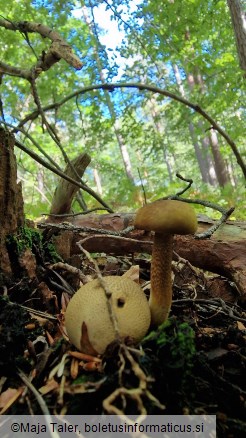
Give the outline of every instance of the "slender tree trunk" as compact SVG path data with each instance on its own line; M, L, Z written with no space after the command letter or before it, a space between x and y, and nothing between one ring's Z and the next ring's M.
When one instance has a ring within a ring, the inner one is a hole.
M240 66L242 70L246 71L246 6L244 1L244 11L243 8L243 3L239 0L227 0L231 16L232 21L232 25L234 30L239 61Z
M214 159L216 173L218 180L220 186L223 187L228 183L230 182L229 177L225 163L225 162L219 149L218 138L216 133L214 130L210 130L210 142L213 155Z
M210 136L203 137L202 142L201 140L202 148L196 139L195 136L194 128L190 122L189 127L190 133L193 139L193 142L197 158L201 172L203 181L208 182L215 186L214 171L218 182L221 187L225 186L225 184L230 182L229 175L226 168L225 162L219 148L219 145L217 135L214 130L210 132ZM191 91L192 91L195 85L199 86L201 93L205 93L205 86L203 80L197 67L194 68L195 74L188 73L187 78L188 84ZM210 144L212 153L214 159L214 163L212 166L212 161L209 153L208 152L208 145ZM179 82L181 81L180 76L178 76L179 71L176 65L176 71L175 75ZM201 131L203 130L202 122L199 122L198 126ZM183 87L179 90L184 94ZM186 37L189 38L189 35Z
M132 168L129 154L120 131L120 127L116 115L113 102L112 102L110 97L108 91L104 91L105 96L109 112L113 123L113 127L114 131L121 154L126 174L129 180L135 185L134 177L132 172ZM99 72L101 81L104 84L106 81L103 72L103 67L100 59L99 52L99 48L100 44L95 24L93 10L93 6L90 7L93 19L93 27L88 17L86 5L85 7L82 1L82 8L85 21L88 26L90 32L95 42L94 50L95 58Z
M203 149L199 143L197 137L195 133L195 129L194 124L190 122L188 127L192 141L194 147L195 153L203 182L212 184L213 182L210 176L208 160L207 153L207 149ZM179 89L180 93L182 97L186 97L184 88L182 82L178 66L174 63L173 68L174 73ZM194 85L194 78L192 74L187 76L188 82L190 89L192 89Z
M205 183L210 183L210 177L208 168L207 164L207 160L203 156L201 147L198 141L197 140L195 133L195 129L193 123L189 123L189 130L192 141L194 147L195 153L200 170L201 175L202 177L202 181Z
M150 100L150 106L151 104L150 110L155 128L160 138L164 139L165 134L163 126L160 123L158 119L158 113L156 107L156 102L153 96ZM165 140L162 140L162 144L163 156L165 164L166 165L169 178L170 182L174 181L173 180L172 173L172 168L168 154L167 145L164 141Z
M46 202L45 192L44 183L44 168L38 163L37 162L37 167L38 171L37 172L37 183L39 191L39 192L41 195L41 200L42 202Z
M93 170L94 179L97 189L97 191L101 197L102 193L103 194L102 186L100 176L98 171L95 167Z

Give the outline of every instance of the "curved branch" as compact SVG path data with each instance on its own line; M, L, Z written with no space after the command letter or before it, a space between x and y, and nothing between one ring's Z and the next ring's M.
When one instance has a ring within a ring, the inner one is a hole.
M208 121L213 129L220 133L220 134L226 141L231 148L243 173L246 179L246 166L234 141L230 137L218 124L211 116L198 105L191 102L186 99L171 92L162 89L155 86L138 83L113 83L109 84L98 84L85 87L79 89L57 102L49 105L43 108L43 112L48 111L53 109L57 109L68 101L77 96L92 91L100 89L107 90L111 92L118 88L135 88L141 90L149 91L153 93L157 93L164 96L172 99L190 108L201 115L204 119ZM15 133L21 127L29 120L33 120L38 117L40 111L36 110L26 116L19 124L16 128Z

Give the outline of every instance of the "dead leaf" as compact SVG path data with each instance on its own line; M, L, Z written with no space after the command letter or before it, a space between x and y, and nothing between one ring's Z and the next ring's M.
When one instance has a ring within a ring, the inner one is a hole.
M244 324L240 321L237 321L237 327L238 329L243 331L246 330L246 328Z
M24 387L20 387L18 389L10 388L9 388L0 395L0 409L1 407L0 415L3 415L4 411L5 413L9 407L15 402L22 393L24 389Z
M58 388L59 387L59 383L53 378L51 379L49 379L45 385L39 388L39 392L43 395L44 395Z
M31 249L28 248L20 255L19 259L19 263L21 267L25 269L27 273L29 278L32 279L36 277L36 269L37 265L36 263L36 259L34 255L31 250Z

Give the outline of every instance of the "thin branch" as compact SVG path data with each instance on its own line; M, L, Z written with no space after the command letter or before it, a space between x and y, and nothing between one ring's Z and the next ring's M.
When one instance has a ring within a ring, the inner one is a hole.
M56 168L48 163L40 157L34 152L29 149L22 143L19 140L15 139L15 145L18 147L30 156L36 161L46 168L59 176L64 179L79 187L85 191L98 201L103 207L111 213L113 213L113 210L108 206L106 202L102 200L100 196L89 187L85 184L75 180L72 178L68 176L58 168ZM7 126L13 126L3 121L0 121L0 123L1 123Z
M57 214L45 213L41 213L41 216L47 216L57 218L62 218L75 217L77 216L89 214L96 211L101 211L101 210L105 211L109 211L109 209L105 208L95 208L91 209L88 210L75 213Z
M137 239L129 238L124 237L119 235L99 234L92 234L94 235L87 236L80 241L83 244L87 241L93 238L98 238L96 239L102 238L106 238L117 239L123 241L127 242L126 241L134 243L142 243L142 241ZM145 244L153 245L153 242L151 241L144 241Z
M234 309L227 304L226 305L225 301L220 298L210 299L193 299L187 298L189 299L185 299L173 300L172 305L193 304L201 304L205 306L210 306L210 308L215 307L220 308L221 313L222 313L230 317L231 319L245 323L246 323L246 318L239 316L238 312L233 310Z
M170 98L190 108L194 111L200 114L203 118L207 120L213 129L220 133L220 135L224 138L231 148L236 158L238 163L242 170L246 179L246 166L234 141L230 137L210 115L198 105L191 102L181 96L175 94L166 90L150 85L138 83L112 83L110 84L99 84L81 88L74 92L68 95L61 100L55 103L49 105L43 108L43 111L47 111L53 109L57 109L71 99L75 98L76 96L84 94L90 91L93 91L101 89L110 91L111 92L118 88L135 88L141 91L148 91L159 94L166 97ZM34 111L25 117L16 128L17 132L19 127L23 126L28 120L32 120L38 117L39 113L38 111Z
M98 201L108 212L113 213L113 211L96 193L85 184L81 182L75 180L71 178L63 172L59 166L44 150L33 138L33 137L22 128L20 130L36 147L52 164L54 167L51 166L34 152L29 149L21 142L15 141L16 146L17 146L29 155L36 161L49 170L66 180L81 188L88 193ZM61 150L66 161L74 171L75 175L76 174L80 180L80 178L75 169L73 165L67 156L64 152L60 142L56 142ZM12 124L8 123L3 120L0 120L0 124L4 124L6 126L13 128L13 133L15 132L15 128ZM57 171L54 171L56 167Z
M235 209L235 207L233 207L228 210L224 210L221 217L217 222L216 224L215 224L210 228L206 231L202 233L198 234L195 235L195 239L199 239L210 238L214 233L222 224L226 222L229 217L233 212ZM212 207L210 208L214 208L214 209L216 208Z
M43 223L41 222L37 224L38 228L50 228L54 230L67 230L72 231L78 233L84 232L85 233L89 232L107 236L117 236L115 237L123 236L128 233L134 229L134 227L128 227L125 229L121 231L115 231L109 230L90 227L82 227L76 226L68 222L60 223Z
M39 392L34 386L25 374L19 369L18 374L20 378L25 384L35 397L42 411L45 418L44 418L46 422L51 438L60 438L60 437L59 433L51 428L51 425L53 421L50 413L45 401L42 396Z
M219 227L228 219L235 209L235 207L231 207L231 208L227 210L220 206L211 202L198 199L179 198L184 193L190 188L194 180L185 178L177 173L176 176L180 179L188 183L187 187L177 193L178 194L168 196L160 199L170 199L204 206L220 212L222 215L220 219L214 225L204 232L199 234L195 234L195 239L201 239L210 238Z
M117 341L120 342L120 337L118 323L117 319L113 311L112 305L110 299L112 295L111 291L108 287L95 260L93 259L88 251L84 249L82 245L82 241L78 241L80 242L77 242L77 245L87 258L94 266L100 285L103 289L107 300L107 306L109 314L110 319L114 329Z
M61 171L48 163L41 158L35 153L22 144L20 141L15 139L15 143L19 148L25 152L35 160L48 169L59 176L77 186L81 188L88 193L93 197L110 212L113 213L113 210L108 206L106 202L101 199L99 195L86 185L66 175Z
M14 305L18 305L18 307L20 307L25 310L29 312L30 313L34 314L43 318L55 321L57 321L57 317L54 316L38 310L22 305L18 303L13 303L15 302L8 301L8 304Z

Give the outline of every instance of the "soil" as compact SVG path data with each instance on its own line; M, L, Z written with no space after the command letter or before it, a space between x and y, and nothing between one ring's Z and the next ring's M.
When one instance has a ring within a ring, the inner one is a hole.
M169 320L156 330L149 333L140 345L132 345L129 339L127 345L114 343L110 345L100 361L77 358L75 349L69 342L64 331L64 312L72 290L79 287L79 274L62 264L52 266L41 258L39 253L39 262L36 268L36 276L28 277L29 269L11 284L1 288L2 294L0 301L0 414L44 414L44 407L52 414L82 414L123 413L127 415L148 414L176 414L217 415L217 437L239 438L246 436L246 314L243 304L239 302L232 284L224 278L214 275L213 279L226 284L227 300L213 296L214 290L209 288L212 283L210 276L189 266L175 264L173 304ZM131 263L130 258L98 257L97 263L104 275L122 274ZM140 281L144 286L149 279L149 260L139 255ZM92 278L93 268L85 258L81 270L88 279ZM42 399L42 405L33 388L38 389ZM22 257L24 265L30 263L29 258Z

